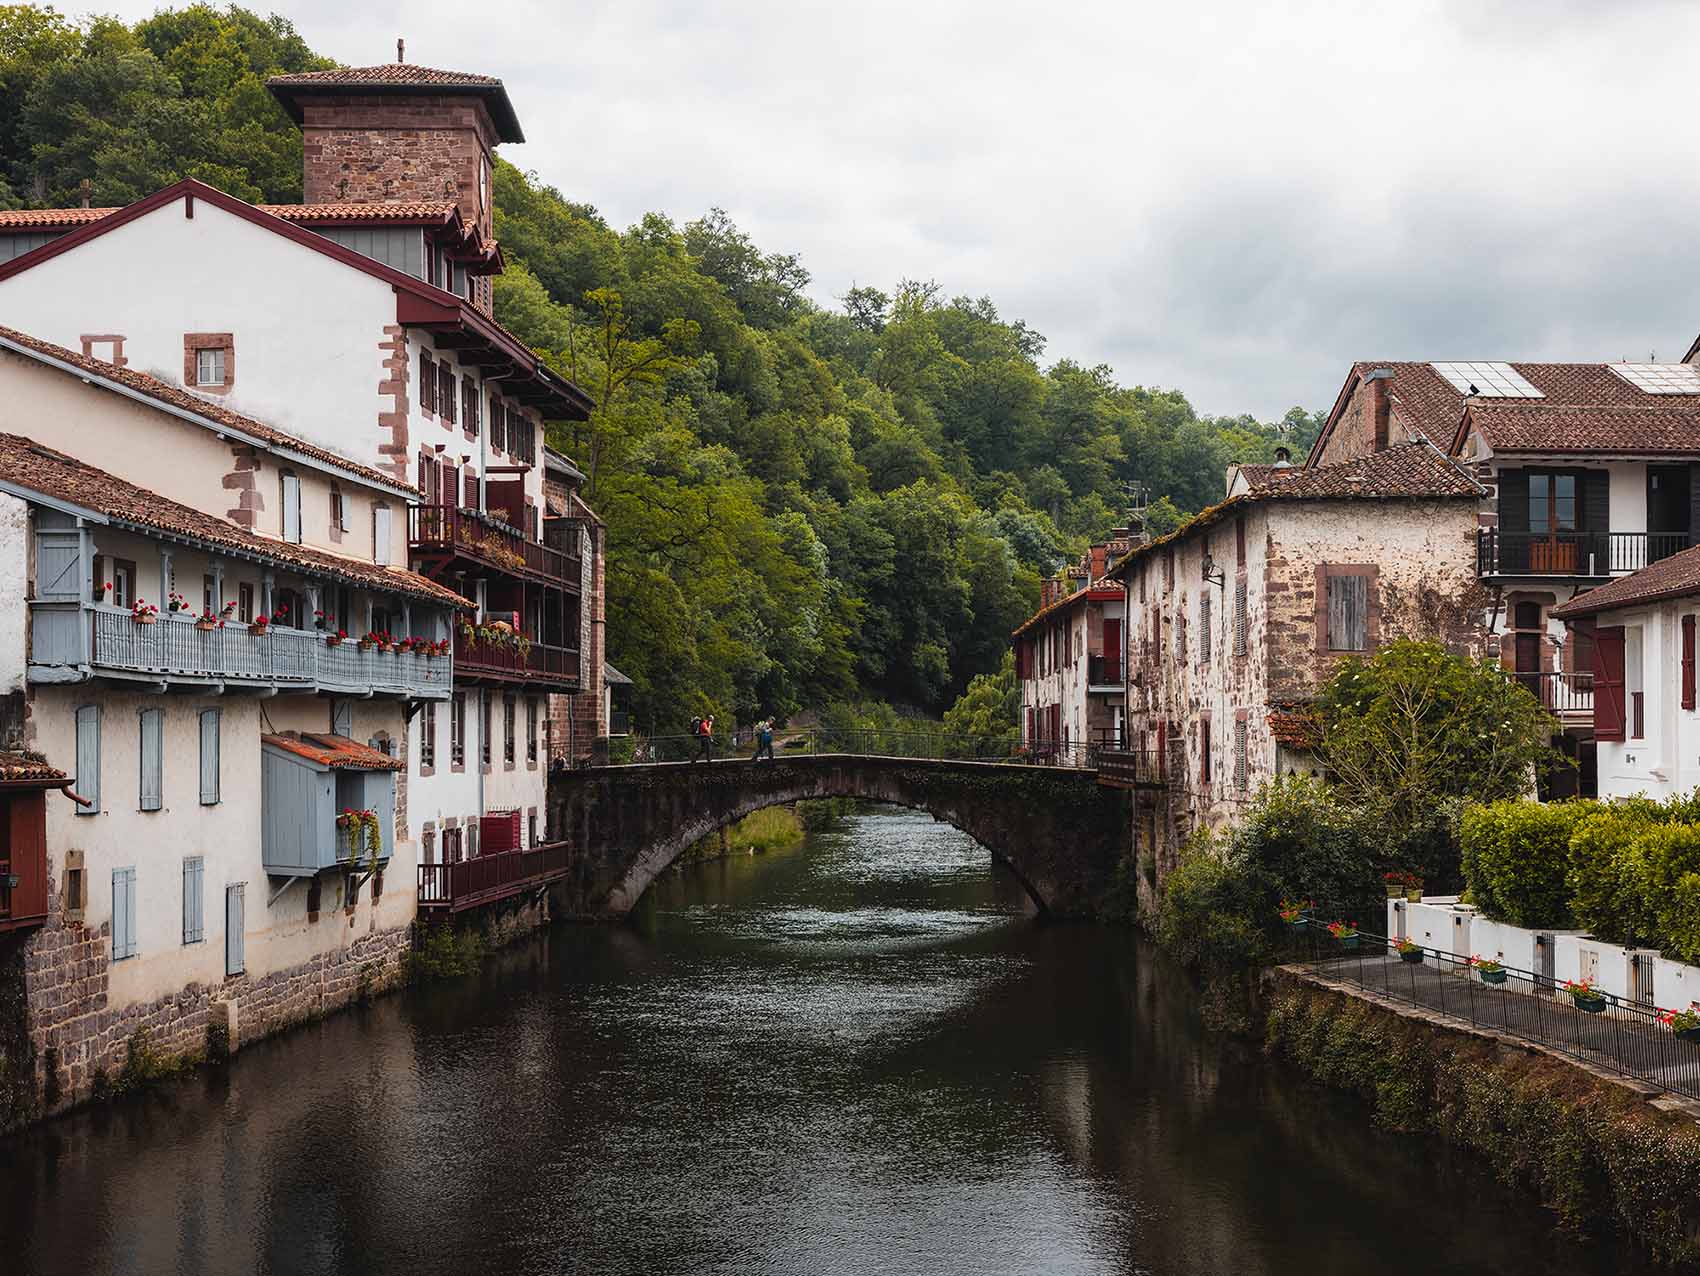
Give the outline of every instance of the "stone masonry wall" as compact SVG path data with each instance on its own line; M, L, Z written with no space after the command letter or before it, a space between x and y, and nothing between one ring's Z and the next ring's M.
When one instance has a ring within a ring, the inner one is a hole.
M0 953L0 1008L21 997L22 1016L0 1022L0 1131L66 1109L94 1096L123 1070L136 1033L145 1030L150 1051L161 1060L192 1062L206 1058L210 1047L231 1049L326 1014L397 984L411 940L411 928L374 931L298 966L259 977L234 976L216 985L192 984L164 997L115 1011L107 1008L111 935L109 922L93 928L65 921L52 866L49 920L39 930L12 942L11 951Z

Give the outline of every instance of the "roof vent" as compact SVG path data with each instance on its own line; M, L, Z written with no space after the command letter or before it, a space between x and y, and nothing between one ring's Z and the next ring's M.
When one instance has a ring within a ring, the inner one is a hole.
M1278 446L1275 450L1275 459L1273 468L1280 469L1291 468L1292 463L1290 450L1284 446Z

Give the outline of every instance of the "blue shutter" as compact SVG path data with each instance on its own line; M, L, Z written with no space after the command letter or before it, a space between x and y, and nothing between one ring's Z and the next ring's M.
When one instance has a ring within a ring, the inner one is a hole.
M98 814L100 810L100 707L95 705L83 705L76 710L76 792L90 802L89 806L76 808L79 814Z
M185 858L183 865L183 940L184 944L200 942L204 939L204 858L199 856Z
M344 700L332 702L332 734L341 737L352 738L351 711L351 702Z
M200 715L200 801L204 806L220 802L220 743L221 711L217 709L206 709Z
M140 712L140 810L155 811L162 808L162 727L163 711L159 709L147 709Z
M239 883L226 886L226 975L235 975L243 973L245 969L244 930L244 884Z
M113 870L112 885L113 914L112 919L112 959L116 960L134 956L138 950L136 931L136 904L135 869L131 867Z

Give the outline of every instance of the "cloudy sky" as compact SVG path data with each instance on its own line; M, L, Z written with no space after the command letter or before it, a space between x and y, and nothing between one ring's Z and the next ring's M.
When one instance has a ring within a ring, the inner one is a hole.
M501 75L530 141L504 153L623 227L653 209L684 221L720 204L766 249L801 253L823 305L857 282L888 288L902 276L937 279L949 293L983 294L1048 336L1047 357L1109 363L1123 382L1180 387L1202 411L1277 415L1293 404L1327 407L1354 358L1679 359L1700 328L1700 176L1691 106L1700 5L1641 0L1283 3L843 0L570 0L566 3L287 0L277 6L317 50L352 65L390 60L403 34L411 62ZM157 3L117 0L122 17L145 16Z

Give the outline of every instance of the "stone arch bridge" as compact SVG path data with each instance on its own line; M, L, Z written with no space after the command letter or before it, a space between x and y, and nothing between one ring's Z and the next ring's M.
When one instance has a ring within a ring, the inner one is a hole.
M628 913L656 877L693 843L763 807L821 798L861 798L921 810L964 831L1014 872L1043 912L1061 916L1090 915L1100 907L1129 844L1130 818L1120 792L1100 785L1097 771L1007 763L825 754L756 763L740 760L602 767L558 773L550 781L550 827L569 847L564 871L551 887L560 912L585 918L616 919Z

